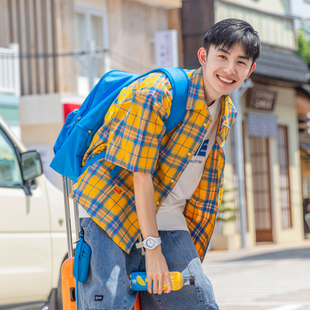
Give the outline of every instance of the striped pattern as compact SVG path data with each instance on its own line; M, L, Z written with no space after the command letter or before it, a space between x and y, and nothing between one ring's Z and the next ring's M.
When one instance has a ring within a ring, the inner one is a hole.
M133 172L152 173L155 193L155 201L158 208L170 192L201 143L210 123L210 117L204 97L202 73L202 68L187 72L190 79L190 88L187 104L187 112L183 120L173 132L165 133L165 123L170 113L172 94L171 84L163 73L153 73L135 82L121 91L106 115L104 124L96 134L90 146L83 159L83 164L102 150L106 150L106 158L91 165L78 180L74 186L72 194L73 199L83 206L94 221L98 223L121 248L128 253L140 235L139 226L134 201ZM221 100L222 110L215 143L206 162L202 178L192 198L188 201L184 212L191 235L201 259L203 258L213 231L217 210L222 198L224 164L225 160L224 145L227 136L236 116L236 111L228 96L223 96ZM116 165L123 168L115 178L110 178L110 173Z

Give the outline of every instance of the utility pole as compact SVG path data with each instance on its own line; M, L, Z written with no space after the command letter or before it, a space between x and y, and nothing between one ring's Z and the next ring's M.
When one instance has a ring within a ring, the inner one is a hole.
M241 94L239 88L231 94L233 102L238 113L237 117L234 124L234 134L235 148L236 168L238 179L239 208L240 217L241 241L242 249L247 249L246 234L247 230L246 211L245 197L244 174L243 154L244 150L243 149L243 145L242 140L243 142L242 127L242 111L241 107L240 98ZM248 87L242 91L244 92Z

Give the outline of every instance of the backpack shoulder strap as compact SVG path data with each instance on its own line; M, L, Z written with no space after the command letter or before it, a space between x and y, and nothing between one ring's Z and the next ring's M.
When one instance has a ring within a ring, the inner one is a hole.
M172 87L173 91L173 99L172 99L170 115L165 123L166 129L166 134L172 130L181 122L184 117L186 113L186 106L189 88L189 79L186 73L183 69L176 67L172 67L170 68L163 68L155 69L145 74L138 77L140 78L153 72L162 72L168 77ZM96 155L89 160L80 170L80 174L84 173L87 168L95 162L105 157L106 152L102 150L102 152ZM113 177L116 176L121 168L116 165L109 174Z
M165 123L166 129L166 134L172 130L181 122L184 117L186 113L186 106L189 88L189 79L186 73L183 69L175 67L170 68L163 68L156 70L161 71L168 76L170 82L173 90L173 99L172 99L170 115Z

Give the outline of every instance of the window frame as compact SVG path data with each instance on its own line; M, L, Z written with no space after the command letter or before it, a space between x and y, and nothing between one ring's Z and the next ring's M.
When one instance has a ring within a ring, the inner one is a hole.
M22 172L22 170L20 158L20 153L17 147L6 133L2 126L0 124L0 134L3 134L4 138L12 148L13 149L17 159L18 163L19 170L21 178L21 184L19 185L13 185L9 186L1 185L0 183L0 188L19 188L24 189L24 182Z
M92 15L103 18L102 19L102 33L103 37L102 39L103 45L103 49L109 50L110 48L109 40L108 21L107 13L106 11L98 10L98 11L93 9L82 6L75 6L75 13L85 14L86 18L86 24L87 40L88 40L93 37L92 36L91 18L91 14ZM105 69L106 72L110 70L109 65L109 60L110 56L105 53L104 56L104 62L106 70ZM75 31L77 30L76 27L78 25L75 25Z

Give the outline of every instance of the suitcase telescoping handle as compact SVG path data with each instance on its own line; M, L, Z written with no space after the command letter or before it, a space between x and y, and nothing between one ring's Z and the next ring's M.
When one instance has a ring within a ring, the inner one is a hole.
M72 181L67 178L67 177L63 176L63 184L64 200L65 212L66 226L67 236L68 252L68 256L69 258L73 257L73 247L72 235L71 220L70 211L69 194L70 190L71 192L72 185ZM76 243L79 239L79 222L78 209L78 205L74 200L74 217L75 223L76 239Z

